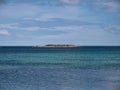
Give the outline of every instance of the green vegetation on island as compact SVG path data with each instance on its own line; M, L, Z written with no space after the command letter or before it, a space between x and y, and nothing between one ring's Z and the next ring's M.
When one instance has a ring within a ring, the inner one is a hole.
M35 47L78 47L76 45L72 44L48 44L44 46L32 46Z

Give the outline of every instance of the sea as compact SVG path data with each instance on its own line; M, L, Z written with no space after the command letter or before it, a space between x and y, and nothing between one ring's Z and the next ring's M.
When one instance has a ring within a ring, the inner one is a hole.
M57 46L56 48L50 47L42 47L22 46L0 46L0 90L120 90L120 46L90 46L68 47L58 48Z

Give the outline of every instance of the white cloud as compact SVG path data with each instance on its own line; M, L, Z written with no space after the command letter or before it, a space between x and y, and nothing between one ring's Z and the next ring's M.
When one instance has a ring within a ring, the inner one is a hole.
M62 2L66 4L70 4L75 5L80 3L80 0L61 0Z
M0 30L0 35L5 35L9 36L11 34L6 30Z
M100 42L103 42L103 38L100 37L104 37L104 41L105 43L113 41L117 42L118 41L118 37L115 35L109 33L103 30L102 29L101 27L97 26L68 26L64 27L66 26L62 27L63 26L59 27L61 26L57 27L53 27L55 28L51 30L58 30L67 31L67 33L63 33L58 35L49 35L51 34L40 36L29 36L25 35L24 37L31 38L33 38L41 40L49 40L60 41L64 40L69 41L75 41L73 40L78 41L83 41L81 42L85 44L85 43L89 44L88 43L90 44L94 42L93 41L96 43L100 44Z
M28 4L18 4L14 5L16 4L11 5L13 4L9 4L4 6L0 9L0 17L11 18L20 18L27 17L31 17L36 15L42 11L40 7L40 6Z
M71 7L63 7L57 8L59 7L51 8L53 7L46 8L42 8L46 11L39 14L41 15L39 15L35 17L28 18L24 18L24 20L28 20L43 21L52 21L57 18L62 19L76 20L80 19L79 18L80 11L82 14L83 10L81 8L75 7L69 6Z
M37 31L44 30L57 31L63 31L67 32L65 31L69 32L71 31L82 30L83 28L83 26L75 26L77 25L69 26L59 26L47 27L33 26L29 26L25 27L23 26L19 26L21 25L17 23L13 23L11 24L0 24L0 29L13 30L19 30L32 31Z
M0 28L10 28L14 27L18 25L18 23L12 23L10 24L0 24Z
M119 35L117 35L109 33L102 28L104 27L93 25L92 25L76 26L78 25L74 26L76 25L72 26L58 26L46 28L47 29L43 28L47 31L47 30L51 30L53 33L53 31L57 32L55 31L61 31L65 33L55 34L50 34L52 33L42 35L40 34L36 34L38 35L30 34L30 35L27 33L17 35L19 36L17 37L24 38L37 40L44 41L42 40L47 41L50 43L51 41L54 42L52 41L57 42L55 43L62 41L60 42L64 41L65 43L65 41L70 43L71 42L75 42L73 41L80 43L82 45L95 45L93 44L102 45L102 44L106 45L114 43L118 43L119 39ZM42 31L38 31L38 33L43 33Z
M21 26L20 27L18 23L14 23L10 24L0 24L0 29L5 29L9 30L7 29L14 30L21 30L32 31L36 31L40 29L47 29L45 28L41 28L37 26L31 26L25 27Z
M83 28L83 26L60 26L52 28L55 30L68 31L69 31L82 30Z
M56 17L47 17L44 15L40 17L30 18L25 18L22 20L31 21L44 21L42 22L47 21L52 21L54 20L52 19Z
M87 11L83 8L79 6L58 7L47 6L49 7L37 5L31 4L25 4L27 3L23 4L23 3L21 4L15 4L17 5L11 4L13 5L9 4L8 4L4 6L0 9L0 18L5 19L7 18L20 20L22 19L27 20L43 21L52 21L56 18L71 20L87 21L91 22L95 22L99 21L97 20L92 16L91 15L89 16L87 15L88 11ZM62 0L62 2L67 3L76 4L80 2L82 0ZM87 16L84 16L85 15ZM94 19L96 20L93 20Z
M115 1L110 1L112 0L108 1L102 1L98 0L100 1L95 2L95 6L98 8L99 8L112 12L120 11L120 3Z
M23 20L28 21L42 21L40 22L54 21L58 19L61 19L65 21L71 20L71 22L74 21L87 22L91 23L95 23L104 22L99 18L100 17L94 14L94 16L92 12L89 13L93 15L88 15L88 13L89 11L84 9L80 7L74 6L75 7L71 6L70 6L68 7L63 7L57 8L59 7L53 8L50 7L49 9L47 8L43 9L47 12L44 12L37 16L28 18L28 17L23 18Z
M17 28L15 29L21 30L32 31L36 31L40 29L40 27L17 27L13 28L13 29Z
M55 18L71 19L73 20L76 19L76 21L79 17L80 12L83 12L83 10L76 6L75 7L71 6L67 7L53 7L47 6L49 7L37 5L31 4L19 4L13 5L15 4L11 5L9 4L4 6L0 9L0 18L5 19L3 18L7 19L6 18L21 20L21 19L28 20L44 21L50 21L54 19Z

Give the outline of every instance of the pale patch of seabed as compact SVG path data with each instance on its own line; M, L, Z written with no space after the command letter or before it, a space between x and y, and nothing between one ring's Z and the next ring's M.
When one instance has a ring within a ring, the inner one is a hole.
M120 90L120 69L84 69L76 68L78 69L72 68L50 68L32 67L19 67L15 68L9 68L0 69L0 90Z

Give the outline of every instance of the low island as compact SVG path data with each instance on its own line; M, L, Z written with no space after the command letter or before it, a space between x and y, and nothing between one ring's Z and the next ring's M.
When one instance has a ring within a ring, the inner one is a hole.
M78 47L76 45L72 44L48 44L44 46L32 46L35 47Z

